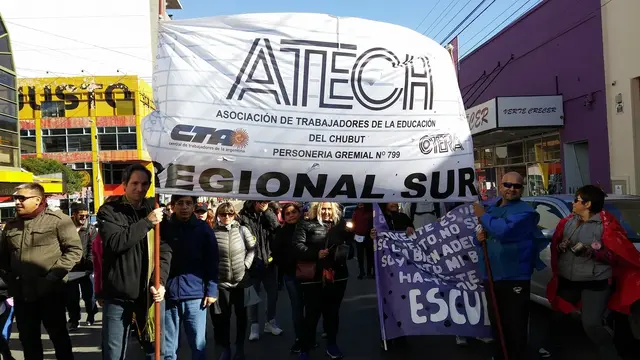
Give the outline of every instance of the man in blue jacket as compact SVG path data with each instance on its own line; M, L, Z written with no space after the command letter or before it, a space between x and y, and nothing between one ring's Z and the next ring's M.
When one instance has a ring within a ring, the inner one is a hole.
M171 359L176 360L180 335L180 324L184 324L187 340L192 352L191 360L204 360L206 356L206 340L207 308L217 300L218 294L217 284L218 280L218 245L213 230L206 222L198 220L194 212L197 197L178 195L173 195L171 199L174 211L171 217L161 222L161 236L171 247L173 253L169 275L166 285L166 295L167 301L165 315L164 346L165 360Z
M495 296L498 306L509 360L525 359L528 352L527 345L528 335L530 282L533 271L539 264L539 254L546 244L543 236L538 227L539 215L530 205L521 200L523 189L523 178L518 172L510 172L503 176L500 188L502 198L485 210L479 203L474 204L475 213L483 229L476 234L479 243L486 242L494 282ZM496 315L493 308L483 256L479 264L484 276L489 314L495 340L494 359L503 359L503 354L498 335Z

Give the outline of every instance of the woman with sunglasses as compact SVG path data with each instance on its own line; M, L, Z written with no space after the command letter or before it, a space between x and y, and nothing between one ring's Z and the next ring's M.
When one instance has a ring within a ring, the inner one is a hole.
M247 312L245 308L244 289L244 280L253 261L256 241L249 229L239 224L236 220L236 214L234 206L228 202L218 205L216 212L216 224L213 229L218 242L219 256L219 279L218 283L219 295L218 301L213 309L211 314L214 326L214 335L216 344L222 347L223 352L219 360L226 360L231 359L230 336L230 321L232 306L235 310L236 320L236 350L234 359L239 360L244 359L244 351L243 347L247 325Z
M332 359L340 359L344 356L337 345L337 337L339 321L339 311L346 287L348 277L347 260L349 255L352 236L341 216L340 208L337 203L324 202L311 204L308 219L298 224L296 228L295 237L296 276L300 282L303 294L305 314L303 324L303 334L301 338L301 351L299 356L300 360L310 359L309 351L315 344L317 323L321 315L323 316L327 342L326 354Z
M572 207L572 214L559 222L554 233L551 247L551 265L553 277L548 285L547 292L550 303L557 312L552 319L549 340L552 349L560 349L555 340L564 314L569 314L580 309L582 326L591 342L596 346L600 360L617 360L621 359L611 334L606 328L602 319L609 310L615 314L628 314L640 298L640 253L628 238L627 233L615 216L604 208L606 195L602 189L593 185L586 185L577 190ZM623 315L621 321L627 321Z

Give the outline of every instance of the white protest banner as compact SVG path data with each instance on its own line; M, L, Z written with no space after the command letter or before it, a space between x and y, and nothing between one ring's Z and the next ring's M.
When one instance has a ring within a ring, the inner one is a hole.
M362 201L366 202L438 200L471 201L475 199L473 156L473 147L453 64L446 49L420 34L404 27L355 18L340 18L324 14L285 14L240 15L162 22L159 31L159 45L153 80L156 111L144 120L143 133L146 147L155 163L159 192L232 197L240 199Z

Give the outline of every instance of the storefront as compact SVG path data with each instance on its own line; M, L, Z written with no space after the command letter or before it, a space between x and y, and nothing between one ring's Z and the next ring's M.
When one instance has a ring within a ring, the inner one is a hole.
M485 199L497 196L497 187L504 173L514 171L520 173L526 180L525 195L539 195L563 193L563 188L560 135L558 129L563 126L564 116L562 95L514 97L498 97L469 109L467 113L475 148L474 152L475 164L479 182L480 192Z
M529 195L574 193L581 186L592 184L612 193L609 163L609 143L602 40L602 26L599 12L601 0L584 0L580 7L574 7L575 0L548 0L539 3L480 46L466 53L460 61L459 84L465 105L476 152L476 168L483 179L482 184L484 196L491 196L504 173L517 170L528 181L524 192ZM565 12L570 7L574 10Z

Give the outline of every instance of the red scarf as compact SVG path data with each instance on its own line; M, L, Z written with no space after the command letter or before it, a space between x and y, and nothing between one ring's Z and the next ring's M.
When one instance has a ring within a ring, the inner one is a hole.
M46 210L47 204L44 200L43 200L37 208L31 213L30 214L20 215L20 219L21 218L25 220L33 219Z
M610 213L603 210L600 214L603 225L602 243L603 249L599 251L609 251L612 255L611 264L613 272L613 280L616 285L615 291L609 300L608 309L629 315L631 305L640 299L640 253L628 239L625 231L615 217ZM576 306L556 295L558 284L558 245L563 239L563 233L566 222L574 215L570 215L560 221L554 233L551 245L551 263L553 275L552 279L547 286L547 296L554 310L569 313L580 309L581 303Z

